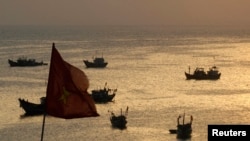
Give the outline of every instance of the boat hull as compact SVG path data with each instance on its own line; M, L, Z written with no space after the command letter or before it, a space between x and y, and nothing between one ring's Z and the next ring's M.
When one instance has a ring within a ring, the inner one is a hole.
M109 95L105 97L93 96L92 95L93 100L97 103L104 103L111 102L115 96L115 94L111 94L113 95Z
M185 124L183 125L178 125L177 128L177 138L184 139L190 138L192 133L192 129L191 124Z
M47 65L47 63L41 62L22 62L20 63L9 59L8 62L11 67L18 67L33 66L38 66Z
M117 116L114 115L110 117L110 120L113 128L125 129L126 127L127 122L126 118L127 117L123 115Z
M25 111L25 115L29 115L30 116L35 115L39 115L44 114L45 108L45 103L38 104L29 102L26 100L19 98L18 101L19 99L20 107Z
M101 63L96 63L87 61L89 60L85 60L83 61L86 67L89 68L104 68L109 64L107 62Z
M91 96L96 103L104 103L111 102L115 96L116 95L115 93L111 94L109 94L107 90L92 90L92 92Z
M204 80L215 80L220 79L221 73L214 75L206 75L208 74L204 75L196 75L190 74L186 72L185 73L186 79L188 79L189 81L189 79Z

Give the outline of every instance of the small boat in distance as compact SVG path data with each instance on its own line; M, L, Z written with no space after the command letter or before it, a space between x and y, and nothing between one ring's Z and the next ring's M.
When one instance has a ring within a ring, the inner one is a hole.
M44 61L38 62L34 59L28 59L25 57L21 57L19 58L15 61L11 60L12 59L8 59L8 62L11 67L16 67L20 66L18 67L32 66L36 66L47 65L47 63L42 62Z
M105 83L105 85L103 89L92 90L91 92L93 93L90 94L93 99L96 103L104 103L111 102L115 96L117 91L117 89L111 89L107 88L107 83Z
M84 63L87 68L104 68L108 65L108 61L107 63L104 58L103 59L103 55L102 57L93 57L93 61L83 60Z
M168 131L172 134L177 134L177 138L182 139L184 139L191 138L192 130L192 124L193 118L192 114L190 117L190 121L189 123L185 123L185 112L183 115L179 115L177 119L177 129L171 129ZM182 117L182 123L179 122L181 121L179 121Z
M190 80L188 79L204 80L215 80L220 79L221 74L216 66L212 66L206 73L204 69L205 68L197 67L193 73L192 75L190 72L190 65L189 67L189 73L185 72L186 79Z
M27 100L25 100L20 98L18 99L20 104L20 107L24 109L23 110L25 111L25 114L23 115L27 116L40 115L44 114L45 108L45 99L46 99L45 97L41 97L40 99L41 103L39 104L34 103L30 102Z
M124 115L122 112L122 108L121 110L121 114L117 116L112 112L111 111L110 121L112 125L113 128L117 128L123 130L121 129L126 129L127 119L128 109L128 105Z

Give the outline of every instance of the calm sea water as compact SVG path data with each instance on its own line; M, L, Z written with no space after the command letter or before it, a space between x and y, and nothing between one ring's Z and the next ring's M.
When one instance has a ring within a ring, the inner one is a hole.
M250 124L250 34L250 30L245 28L223 27L128 27L111 26L101 27L54 27L0 26L0 33L0 130L0 137L2 141L29 141L40 140L41 136L43 116L38 116L22 118L21 115L25 113L19 106L18 98L23 98L35 103L39 103L39 98L46 95L46 89L49 66L29 67L9 67L7 60L25 56L29 58L34 58L39 61L50 62L51 48L53 41L64 59L68 62L84 71L88 76L90 83L89 91L104 86L106 81L109 87L118 89L114 102L106 104L95 104L101 117L73 119L68 120L47 116L44 133L44 141L66 141L70 140L79 141L86 141L90 140L103 141L117 140L124 141L177 141L176 136L169 133L169 129L176 128L176 119L179 114L185 113L194 117L192 137L189 141L207 141L207 124ZM186 80L184 73L190 65L192 71L196 67L203 67L207 69L213 65L218 66L222 74L221 79L214 81L206 81ZM129 106L127 130L112 129L109 119L109 110L119 114L121 109L125 110ZM109 63L106 69L86 69L83 63L82 59L90 59L95 55L99 56L103 55Z

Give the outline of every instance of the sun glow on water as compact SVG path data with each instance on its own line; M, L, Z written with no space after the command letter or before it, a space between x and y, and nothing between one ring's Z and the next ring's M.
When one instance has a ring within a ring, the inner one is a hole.
M250 71L249 67L250 63L249 55L250 51L248 38L244 37L218 36L205 37L200 30L199 35L190 33L171 32L165 29L159 34L159 30L152 30L145 32L143 27L143 32L136 28L121 28L122 31L126 30L126 32L109 32L109 38L107 39L105 30L98 31L96 35L90 29L88 32L94 34L91 36L85 36L88 34L76 34L76 39L81 40L76 42L74 36L74 32L67 31L69 36L59 35L56 38L54 34L49 38L47 37L38 43L40 39L20 40L11 40L12 44L7 39L0 43L0 52L6 52L0 58L0 63L1 67L0 74L0 101L1 120L0 129L1 137L5 140L38 140L40 136L42 117L40 116L25 118L19 118L25 112L19 107L18 98L23 98L33 102L38 103L40 97L45 96L49 66L45 66L26 68L11 68L7 63L7 59L21 55L29 55L49 63L51 50L52 41L57 41L56 46L64 59L84 71L88 77L90 82L89 92L93 89L102 88L106 81L109 87L118 89L114 102L106 104L96 104L98 112L101 116L96 118L88 118L68 120L64 120L48 116L46 120L45 140L78 140L84 138L102 140L176 140L176 138L168 133L168 129L176 127L176 117L184 112L194 115L194 133L191 141L199 141L207 139L207 125L215 123L222 124L249 124L250 92L250 81L249 77ZM190 65L192 71L196 67L203 67L207 69L213 65L216 65L222 74L221 79L214 81L206 81L186 80L184 73ZM113 130L110 126L108 110L112 110L118 113L129 105L128 122L128 128L124 131ZM103 53L105 58L109 63L106 69L91 69L85 67L82 61L84 59L91 59L97 50ZM29 131L25 137L21 131ZM61 40L67 37L67 40ZM14 51L18 51L17 55Z

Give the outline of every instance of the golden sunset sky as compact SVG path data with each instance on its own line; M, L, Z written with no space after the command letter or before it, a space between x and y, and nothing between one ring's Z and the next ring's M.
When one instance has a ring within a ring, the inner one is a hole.
M235 25L250 26L250 0L0 0L0 25Z

